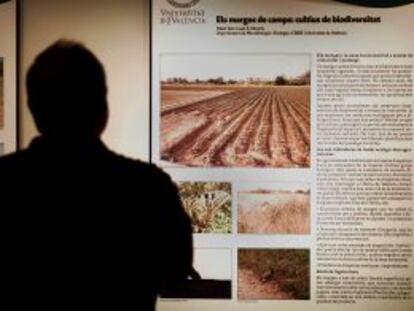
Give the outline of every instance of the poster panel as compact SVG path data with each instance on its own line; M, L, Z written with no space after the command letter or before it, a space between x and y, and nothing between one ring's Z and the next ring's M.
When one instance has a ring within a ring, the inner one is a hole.
M205 283L190 280L184 294L171 292L158 303L159 310L291 310L366 310L413 310L413 149L413 54L414 4L409 1L344 1L300 0L284 1L262 0L153 0L151 13L151 160L169 173L177 184L184 206L192 221L198 269ZM231 265L230 295L225 294L230 289L206 271L225 271ZM213 260L217 251L197 251L197 249L222 250L232 253L224 260ZM197 295L202 287L210 295Z
M5 153L9 153L15 151L17 147L17 124L16 120L17 110L17 27L17 1L0 1L0 147L0 156Z

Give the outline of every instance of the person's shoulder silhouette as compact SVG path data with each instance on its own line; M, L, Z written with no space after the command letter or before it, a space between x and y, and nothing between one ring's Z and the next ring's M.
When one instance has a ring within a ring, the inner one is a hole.
M103 66L91 52L79 43L68 41L58 41L39 55L29 70L27 77L28 103L40 135L34 139L28 149L0 158L0 192L2 221L4 225L6 245L3 251L7 264L3 266L2 273L11 297L18 297L17 302L34 307L39 306L46 310L69 306L95 307L111 305L121 309L127 305L139 310L153 310L159 284L163 281L185 279L191 270L192 258L192 243L190 222L181 205L176 188L169 177L155 166L120 156L109 150L99 138L108 120L107 89Z

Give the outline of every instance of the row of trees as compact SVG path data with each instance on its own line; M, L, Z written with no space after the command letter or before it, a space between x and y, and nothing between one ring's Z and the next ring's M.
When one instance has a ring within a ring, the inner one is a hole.
M206 80L199 79L189 80L185 78L177 77L173 77L161 82L163 84L202 84L225 85L275 85L310 85L311 77L310 71L308 71L303 74L296 77L287 77L283 75L276 76L275 79L271 80L258 78L254 78L250 77L245 80L239 80L229 79L227 80L220 76L216 78L210 78Z

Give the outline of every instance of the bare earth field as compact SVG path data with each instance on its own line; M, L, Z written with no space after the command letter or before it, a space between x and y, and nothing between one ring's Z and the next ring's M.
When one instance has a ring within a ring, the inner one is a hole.
M187 88L182 89L178 88L172 88L164 87L161 96L162 107L161 108L161 113L163 114L176 108L185 106L192 103L203 100L212 99L219 96L227 93L232 92L232 90L208 89L204 90Z
M309 234L310 230L310 198L309 193L284 191L276 191L266 193L240 192L238 199L238 233L285 234Z
M308 249L238 249L238 299L252 299L256 300L263 299L310 299L310 261Z
M238 277L238 298L242 300L254 300L259 299L263 300L268 299L290 299L289 293L283 292L276 283L272 282L266 283L262 282L254 273L253 271L245 269L240 269Z
M187 166L208 167L222 166L227 167L310 167L310 91L309 86L240 87L180 87L162 86L161 93L160 155L162 160L169 163Z

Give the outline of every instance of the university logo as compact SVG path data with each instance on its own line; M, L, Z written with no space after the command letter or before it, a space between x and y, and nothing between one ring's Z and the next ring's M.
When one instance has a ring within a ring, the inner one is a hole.
M171 25L175 25L206 24L205 12L203 8L192 8L200 2L200 0L166 0L173 8L160 8L160 24L171 26Z
M196 5L201 0L167 0L168 3L173 6L180 9L187 9L192 7Z

